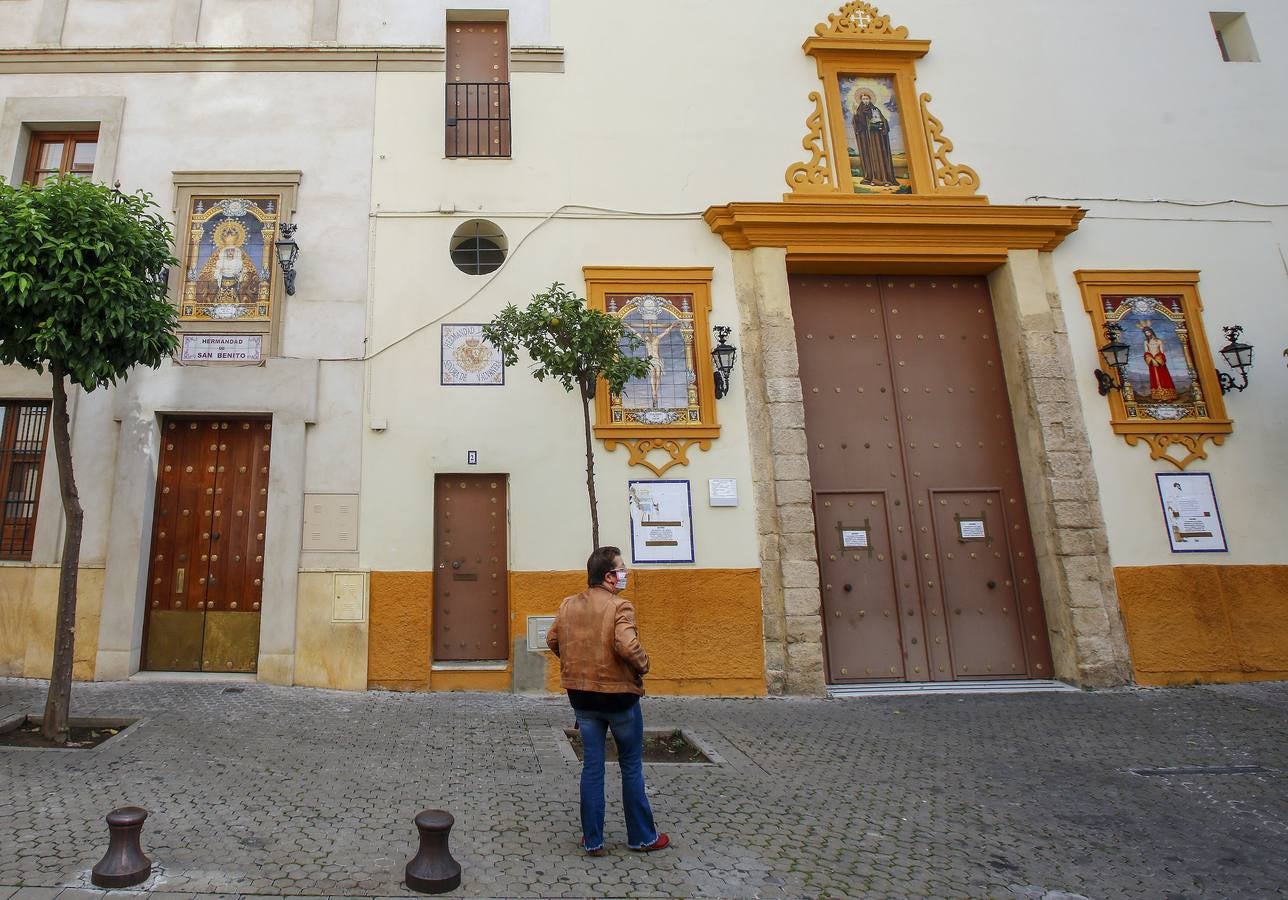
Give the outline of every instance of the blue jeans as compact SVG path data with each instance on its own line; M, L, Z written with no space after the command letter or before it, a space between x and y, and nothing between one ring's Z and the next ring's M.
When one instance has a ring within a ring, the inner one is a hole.
M635 703L630 709L617 713L574 710L579 727L584 750L584 756L580 787L580 813L585 849L590 850L600 849L604 842L605 801L604 797L606 732L611 729L618 751L622 782L622 795L629 847L637 848L653 843L658 837L651 808L645 792L642 755L644 730L640 703Z

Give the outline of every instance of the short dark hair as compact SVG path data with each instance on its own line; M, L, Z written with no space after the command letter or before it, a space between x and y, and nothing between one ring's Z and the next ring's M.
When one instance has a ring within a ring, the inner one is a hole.
M616 559L621 556L621 550L614 546L603 546L594 550L588 559L587 563L588 585L593 586L601 584L609 572L614 571Z

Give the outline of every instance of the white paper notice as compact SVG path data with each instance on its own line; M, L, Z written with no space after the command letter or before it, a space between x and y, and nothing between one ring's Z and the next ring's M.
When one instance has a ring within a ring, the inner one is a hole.
M962 519L958 521L959 535L962 540L982 540L986 538L985 520L981 519Z
M632 557L634 562L671 563L694 563L694 545L690 496L690 483L685 480L640 480L628 482L628 501L631 521Z
M845 529L841 529L842 545L845 548L869 548L869 533L868 529Z
M1169 541L1173 552L1220 551L1228 550L1210 476L1206 473L1189 473L1181 474L1155 473L1162 502Z
M725 477L709 479L709 505L713 507L732 507L738 505L737 488L737 478Z

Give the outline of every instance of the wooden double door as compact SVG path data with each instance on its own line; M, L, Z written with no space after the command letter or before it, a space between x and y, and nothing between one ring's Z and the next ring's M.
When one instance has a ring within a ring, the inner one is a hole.
M975 277L800 276L790 280L802 381L820 565L827 670L830 683L1051 677L1051 657L1009 403L987 282Z
M266 417L168 417L163 420L144 629L143 667L150 670L177 671L255 672L257 664L265 549L272 422Z

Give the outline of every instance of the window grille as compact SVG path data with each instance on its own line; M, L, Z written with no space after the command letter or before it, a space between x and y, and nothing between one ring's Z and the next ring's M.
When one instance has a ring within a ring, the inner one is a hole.
M0 555L0 559L31 559L49 416L49 404L29 401L2 401L0 405L0 492Z
M482 158L511 156L510 135L510 86L508 82L492 83L450 82L446 84L446 156L455 158L464 157Z

